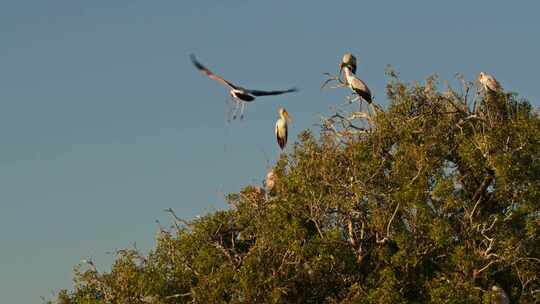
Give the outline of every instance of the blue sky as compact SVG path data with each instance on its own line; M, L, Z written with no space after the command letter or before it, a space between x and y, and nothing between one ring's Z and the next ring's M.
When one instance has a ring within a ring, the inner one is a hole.
M495 74L505 89L518 92L538 106L540 37L539 6L536 2L480 1L375 1L370 4L364 1L221 1L0 0L0 281L0 296L3 303L37 303L41 295L49 299L58 289L72 287L72 267L85 257L92 257L102 269L107 269L114 258L109 252L136 244L145 251L153 246L157 220L166 226L170 219L162 210L171 207L182 217L188 218L226 207L222 194L237 191L244 185L261 182L268 162L273 162L280 153L272 132L278 107L285 106L294 118L290 133L292 143L300 129L314 128L319 116L341 101L346 92L318 90L325 71L335 71L343 51L352 51L360 60L358 73L369 85L378 103L385 104L385 65L392 64L406 81L422 80L433 72L454 83L454 73L461 72L470 80L480 71ZM225 118L226 89L196 72L187 57L191 52L214 71L243 86L261 89L301 88L299 93L261 99L248 107L245 121L227 124Z

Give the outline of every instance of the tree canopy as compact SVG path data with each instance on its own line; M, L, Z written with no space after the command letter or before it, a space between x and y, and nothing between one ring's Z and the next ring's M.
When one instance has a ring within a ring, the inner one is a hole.
M271 189L254 184L226 197L231 208L188 221L173 217L174 225L169 229L160 229L156 246L148 255L133 249L120 250L110 271L98 272L91 262L76 267L74 289L60 291L56 303L399 303L497 303L494 287L504 290L513 303L540 303L540 118L528 102L509 92L484 92L471 82L463 80L457 89L440 89L435 76L418 83L404 83L390 70L387 88L388 107L371 115L360 112L337 113L323 120L321 133L317 136L307 130L301 133L290 154L282 154L273 170L275 183Z

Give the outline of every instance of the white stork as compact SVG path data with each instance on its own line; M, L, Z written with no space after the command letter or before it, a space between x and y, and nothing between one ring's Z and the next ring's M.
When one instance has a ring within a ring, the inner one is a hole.
M280 118L277 121L275 125L275 134L279 145L282 150L285 148L287 142L288 134L288 127L287 122L292 120L291 119L288 113L285 108L280 108L279 111Z
M267 174L265 180L265 186L267 190L267 191L271 191L274 187L275 186L276 178L274 171L274 170L271 169Z
M256 97L261 96L274 95L278 95L297 91L297 89L293 88L286 90L269 91L255 90L248 89L235 85L221 77L213 73L199 62L197 61L195 56L192 53L190 57L192 62L198 70L212 79L222 83L229 88L229 92L230 96L235 102L235 107L232 114L232 118L236 120L236 115L240 106L240 119L242 119L245 106L245 103L254 101Z
M498 81L492 76L486 73L482 72L480 72L478 79L478 80L483 87L486 92L488 91L497 92L501 90L502 90L502 88Z
M364 99L368 104L372 104L372 97L371 92L367 85L352 72L351 68L347 65L341 64L340 68L345 70L345 76L346 84L354 93L358 95L358 98ZM340 73L341 75L341 70Z

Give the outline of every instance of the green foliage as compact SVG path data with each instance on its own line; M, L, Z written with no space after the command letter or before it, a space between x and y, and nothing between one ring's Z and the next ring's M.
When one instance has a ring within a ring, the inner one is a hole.
M474 87L463 81L463 92L437 90L435 77L428 78L424 84L404 84L391 72L391 77L387 87L389 107L371 118L371 128L363 132L351 132L344 142L331 132L324 132L317 139L308 131L303 132L290 155L283 155L274 169L277 179L275 187L267 193L260 187L248 186L239 193L229 195L230 210L216 212L190 222L177 221L173 229L160 231L156 248L145 257L134 250L121 250L110 272L100 273L92 266L76 270L74 291L61 291L57 303L407 303L489 303L493 297L491 287L496 284L505 290L513 303L540 303L540 119L527 102L507 93L472 93Z

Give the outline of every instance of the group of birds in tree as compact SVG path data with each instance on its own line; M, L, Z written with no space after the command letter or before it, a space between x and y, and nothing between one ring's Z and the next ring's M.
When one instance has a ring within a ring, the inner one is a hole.
M244 111L247 103L254 101L256 97L274 95L279 95L299 91L295 88L291 88L286 90L280 90L268 91L247 89L235 84L212 72L197 60L193 53L190 57L195 67L206 76L223 84L229 89L229 97L234 103L234 107L231 112L232 120L238 118L243 119L244 115ZM341 84L350 88L356 96L350 102L362 99L371 104L372 102L372 96L370 91L366 84L356 76L356 57L350 53L346 53L343 57L339 69L339 76L344 72L345 76L345 81ZM285 108L281 107L278 111L280 116L275 125L275 134L279 147L283 150L286 146L288 135L288 125L292 120Z
M299 91L295 88L291 88L286 90L278 90L268 91L248 89L236 85L213 73L196 59L195 54L190 56L192 62L197 69L210 78L219 82L226 86L229 90L229 97L234 104L231 114L233 120L239 116L242 120L244 116L244 111L247 103L252 102L259 96L279 95ZM339 73L337 78L332 78L326 81L323 86L330 80L336 80L341 84L337 87L348 87L353 92L353 96L347 98L350 102L357 101L366 101L374 113L372 94L367 84L356 75L357 65L357 60L355 56L348 52L343 55L341 63L339 65ZM279 117L275 125L275 134L279 147L283 150L287 144L288 130L288 124L292 121L286 109L282 107L278 109ZM491 91L495 93L503 89L494 77L484 72L480 72L478 80L486 92ZM344 80L340 79L344 73Z
M198 70L210 78L224 84L229 90L229 97L234 103L234 108L232 111L232 119L235 120L238 114L242 120L246 103L254 101L258 96L279 95L299 91L295 88L284 90L267 91L247 89L234 84L215 74L199 62L193 54L190 57L192 62ZM347 98L351 102L359 100L363 100L371 106L374 113L372 94L366 83L356 76L357 65L357 60L355 56L350 53L345 53L339 66L339 73L337 77L331 78L324 83L323 88L330 80L337 80L339 83L338 87L348 87L353 92L353 96ZM280 117L275 124L275 133L278 145L283 150L286 146L288 135L288 123L292 122L286 108L280 107L278 111ZM478 81L485 92L500 92L502 88L498 81L492 76L484 72L479 72ZM494 303L509 304L509 298L503 289L495 285L491 288L494 294ZM267 190L270 191L274 188L276 181L276 176L273 169L268 171L264 183ZM340 79L344 73L344 80ZM324 74L331 76L329 73Z

